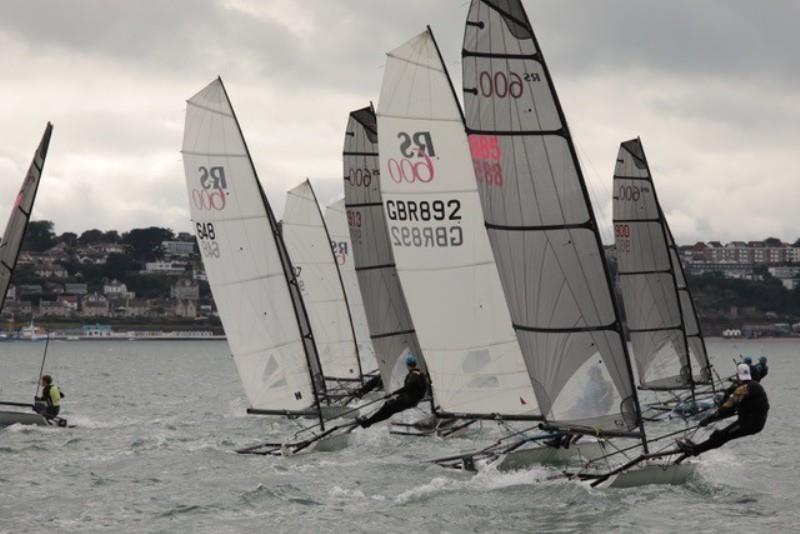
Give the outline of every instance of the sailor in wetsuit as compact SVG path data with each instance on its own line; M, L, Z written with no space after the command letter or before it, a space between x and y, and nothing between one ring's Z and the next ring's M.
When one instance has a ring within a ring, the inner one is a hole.
M393 415L409 408L415 407L425 395L428 389L428 381L424 374L417 366L417 358L413 355L409 354L406 358L406 364L408 368L408 373L405 378L403 387L394 393L394 397L389 400L376 412L371 416L367 418L357 418L356 420L361 427L366 428L373 424L387 419Z
M751 366L751 375L753 380L760 383L763 378L767 376L768 372L767 357L762 355L759 359L757 364Z
M41 396L34 397L37 402L34 404L36 411L48 419L52 419L57 417L60 411L60 405L63 395L58 386L54 384L51 376L46 374L42 376L40 384L43 387Z
M769 408L767 396L762 386L751 378L750 367L747 363L740 363L737 368L737 384L734 390L725 400L717 411L700 422L700 426L706 426L712 422L737 414L737 421L720 430L715 430L705 442L697 444L689 440L677 440L677 447L686 454L695 456L712 449L720 447L731 440L760 432L765 424Z

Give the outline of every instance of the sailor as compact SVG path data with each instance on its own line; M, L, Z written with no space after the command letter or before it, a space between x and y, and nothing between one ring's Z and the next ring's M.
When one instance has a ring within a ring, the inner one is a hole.
M695 456L712 449L720 447L731 440L758 433L763 429L767 418L769 407L767 396L762 386L752 379L749 365L743 362L737 366L736 387L715 413L705 418L700 422L700 426L706 426L712 422L729 417L735 414L739 416L737 421L720 430L715 430L705 442L696 444L690 440L677 440L677 447L686 454Z
M394 393L392 398L387 401L380 409L371 416L367 418L358 417L356 420L361 427L366 428L373 424L387 419L397 413L416 406L423 398L427 392L428 388L428 381L424 374L417 366L417 359L413 354L409 354L406 358L405 362L408 369L408 373L405 378L403 387Z
M759 357L758 363L751 367L751 374L753 381L760 382L768 373L767 357L763 355Z
M41 396L34 397L37 402L34 405L36 411L48 419L52 419L57 417L60 411L61 400L64 396L57 385L53 383L53 379L50 375L46 374L41 377L40 385L42 386L42 392Z

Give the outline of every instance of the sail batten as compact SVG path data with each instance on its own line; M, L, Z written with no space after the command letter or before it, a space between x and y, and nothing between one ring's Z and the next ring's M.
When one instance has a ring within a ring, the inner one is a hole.
M437 408L448 414L456 414L540 417L536 399L509 316L484 223L461 110L432 34L429 30L413 38L388 54L378 109L378 124L384 210L397 269L431 377Z
M515 329L543 415L556 422L596 426L602 429L629 429L642 424L630 364L597 225L575 150L547 65L520 0L472 0L465 28L462 62L466 124L487 229Z
M252 409L306 413L311 407L321 416L319 401L325 387L321 374L315 345L287 252L280 236L274 215L258 179L236 116L220 78L190 98L187 108L182 151L190 210L208 279L245 392Z

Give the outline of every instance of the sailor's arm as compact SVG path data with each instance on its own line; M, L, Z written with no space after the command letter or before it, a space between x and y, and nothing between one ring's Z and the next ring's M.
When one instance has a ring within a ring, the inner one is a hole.
M733 390L733 391L725 400L715 413L707 417L700 422L700 426L705 426L711 422L729 417L735 414L738 406L744 399L748 395L749 391L747 384L741 384Z

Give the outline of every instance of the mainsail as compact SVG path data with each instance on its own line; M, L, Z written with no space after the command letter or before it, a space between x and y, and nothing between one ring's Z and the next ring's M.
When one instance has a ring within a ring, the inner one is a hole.
M343 380L361 380L362 375L354 327L352 323L343 284L331 245L331 240L310 181L306 180L288 192L282 224L282 232L308 314L319 356L321 366L326 379Z
M401 387L406 368L402 362L404 354L413 353L424 366L424 357L419 345L403 291L399 283L385 219L383 213L383 203L380 190L381 176L379 170L377 125L374 111L370 106L350 112L343 149L345 203L350 235L353 247L354 261L376 357L386 390L391 391Z
M188 100L182 151L190 209L209 282L246 395L253 409L269 413L320 413L318 397L324 390L316 349L289 258L279 234L275 217L259 182L237 119L220 78Z
M444 412L464 415L539 416L536 399L510 318L484 224L461 111L431 32L427 30L388 53L378 108L378 127L380 146L381 191L390 238L400 279L426 360L437 404Z
M689 353L694 355L696 367L700 369L702 382L710 379L709 365L693 304L667 222L658 199L642 144L638 138L621 143L615 168L613 201L615 240L619 278L626 311L629 332L637 367L640 387L647 389L676 389L693 387L692 365Z
M365 373L369 373L377 369L374 350L371 339L361 291L359 286L354 264L344 199L341 199L327 206L325 213L325 220L330 236L332 246L343 282L358 345L362 369Z
M642 422L621 324L595 218L570 133L544 58L520 0L472 0L466 23L462 59L466 124L487 228L515 328L542 412L551 421L589 424L598 429L630 429Z
M0 311L2 311L7 293L15 268L17 260L31 214L41 177L47 153L52 132L52 124L48 122L39 145L35 153L16 199L10 216L0 243Z

